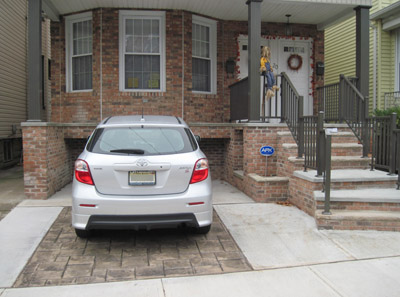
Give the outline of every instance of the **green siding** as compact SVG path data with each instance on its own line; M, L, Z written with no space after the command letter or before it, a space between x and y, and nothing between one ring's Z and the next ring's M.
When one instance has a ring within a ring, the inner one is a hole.
M355 17L346 21L329 28L325 32L325 84L335 83L339 81L339 75L343 74L347 76L355 76L356 69L355 68L356 53L355 40ZM376 22L377 30L377 76L376 80L377 84L377 108L384 108L384 93L394 91L395 69L395 46L396 38L394 33L382 31L382 26L380 22ZM374 30L370 27L370 90L369 94L370 100L370 110L372 110L373 102L373 52ZM371 14L398 1L396 0L372 0Z
M349 76L355 76L355 53L356 49L355 44L355 18L352 18L330 28L325 31L325 83L328 84L338 82L340 73Z

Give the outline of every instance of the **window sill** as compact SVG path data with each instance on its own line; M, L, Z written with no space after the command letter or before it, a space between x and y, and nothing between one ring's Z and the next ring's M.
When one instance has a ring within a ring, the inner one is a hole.
M93 92L93 89L88 89L90 90L72 90L65 92L68 93L86 93Z

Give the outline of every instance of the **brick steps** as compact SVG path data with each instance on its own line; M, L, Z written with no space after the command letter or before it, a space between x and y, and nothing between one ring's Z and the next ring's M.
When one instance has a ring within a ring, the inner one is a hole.
M340 230L366 230L389 231L400 231L400 212L377 211L365 210L354 211L340 210L332 210L330 215L324 215L322 210L318 210L315 215L316 221L319 229Z
M388 211L400 211L400 191L395 188L369 188L367 189L345 190L334 190L330 192L331 209L344 210L365 210ZM318 191L314 191L314 196L316 203L317 209L324 209L325 193Z
M362 154L362 145L357 143L333 143L331 149L332 152L332 156L361 156ZM282 148L289 152L293 155L297 155L297 144L293 143L283 143Z
M342 128L342 130L339 130L337 134L332 135L332 143L359 143L358 139L357 138L352 131L346 131L351 129L346 129ZM282 131L277 134L280 139L282 143L295 143L295 142L292 135L290 131Z
M370 159L368 158L363 158L359 156L332 156L331 160L332 168L333 170L338 169L368 169L370 166ZM303 164L304 162L304 158L290 157L288 159L290 163Z
M345 189L350 190L364 189L379 188L394 188L396 185L397 175L390 176L385 172L376 170L372 171L368 170L350 169L341 169L337 170L331 170L331 190L341 190ZM323 178L316 176L316 170L310 170L306 172L295 171L294 174L295 176L313 183L320 183L322 187Z
M302 171L294 171L289 185L290 189L289 200L307 213L315 217L318 228L323 229L350 230L375 230L400 231L400 191L396 190L396 184L397 176L389 176L386 172L369 170L371 158L362 158L362 146L351 130L342 125L325 125L325 127L336 127L340 131L332 136L332 146L331 197L330 202L331 215L323 215L325 193L321 192L323 177L316 177L316 170ZM288 131L278 133L278 138L282 141L281 149L288 158L288 163L292 163L294 168L299 168L304 162L304 158L297 158L297 145Z

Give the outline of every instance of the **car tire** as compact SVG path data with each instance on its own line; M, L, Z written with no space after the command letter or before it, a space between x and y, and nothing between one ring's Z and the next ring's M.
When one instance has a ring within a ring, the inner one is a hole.
M79 229L75 229L75 232L78 237L81 238L85 239L89 237L90 235L90 231L86 230Z
M196 230L195 232L198 234L206 234L210 231L211 227L211 225L206 225L208 226L198 227L194 230Z

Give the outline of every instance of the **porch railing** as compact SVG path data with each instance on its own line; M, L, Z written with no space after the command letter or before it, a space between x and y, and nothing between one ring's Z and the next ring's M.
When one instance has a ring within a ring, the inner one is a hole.
M384 95L384 109L387 109L393 107L400 106L400 91L397 91L393 92L385 92Z
M282 118L287 124L290 131L295 141L298 146L298 157L301 158L304 152L304 127L301 123L303 115L303 103L304 101L303 96L300 96L290 80L286 73L282 72L281 75L281 92L282 104L281 108Z
M372 150L371 165L371 170L375 168L385 170L389 172L389 174L395 174L398 169L400 161L399 158L400 151L399 138L399 131L396 127L396 115L395 113L390 116L374 117L368 119L371 129Z
M232 121L248 119L248 77L246 77L241 80L229 86L230 90L230 120Z
M319 111L325 111L325 121L339 121L340 110L339 109L341 105L340 103L339 88L340 83L333 83L325 86L316 88L315 96L319 105Z
M398 176L397 187L398 191L400 188L400 129L396 129L394 132L395 138L396 138L395 142L396 144L396 168Z
M357 78L348 78L341 74L339 83L328 85L323 87L317 88L316 93L318 97L319 109L325 112L325 121L333 121L340 122L345 121L359 140L363 145L363 155L365 158L368 154L369 148L369 137L368 125L366 121L369 106L368 97L364 97L359 91L355 85Z
M249 105L248 88L248 76L239 81L229 86L230 90L230 121L248 121L248 111ZM278 91L275 91L275 96L267 100L265 96L266 92L265 77L262 84L262 99L260 121L266 122L270 119L278 119L282 121L281 114L281 99L279 95ZM281 75L277 75L276 78L277 84L280 80Z
M303 125L304 141L304 169L305 171L309 168L317 170L317 176L321 176L323 171L324 145L323 138L324 132L323 127L324 113L320 111L317 116L302 116L301 118L300 125Z

